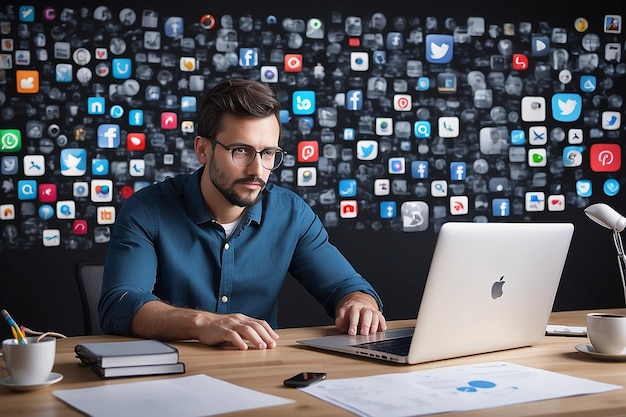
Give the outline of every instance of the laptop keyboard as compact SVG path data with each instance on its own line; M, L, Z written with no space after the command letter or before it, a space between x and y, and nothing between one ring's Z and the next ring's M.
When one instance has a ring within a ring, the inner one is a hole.
M366 348L391 354L402 356L408 355L411 342L413 336L406 336L404 337L396 338L392 339L370 342L354 345L354 346L359 347Z

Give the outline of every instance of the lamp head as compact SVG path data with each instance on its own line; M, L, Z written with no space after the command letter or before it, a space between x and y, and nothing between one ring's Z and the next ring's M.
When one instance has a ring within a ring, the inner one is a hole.
M609 229L619 232L623 231L626 227L626 217L623 216L606 204L602 203L598 203L587 207L583 210L587 216L595 222Z

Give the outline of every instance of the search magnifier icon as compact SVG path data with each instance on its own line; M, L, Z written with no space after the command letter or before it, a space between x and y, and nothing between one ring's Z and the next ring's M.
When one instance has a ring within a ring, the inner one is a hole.
M431 184L431 194L434 196L439 197L443 197L447 195L447 187L445 183L445 182L440 181L436 181Z
M32 195L34 194L34 190L31 184L24 184L22 188L22 193L25 195Z
M414 132L416 137L419 138L429 138L431 134L431 127L430 122L426 121L416 121L414 127Z
M23 200L33 200L37 198L37 185L36 181L32 180L19 180L17 186L18 195L18 199Z

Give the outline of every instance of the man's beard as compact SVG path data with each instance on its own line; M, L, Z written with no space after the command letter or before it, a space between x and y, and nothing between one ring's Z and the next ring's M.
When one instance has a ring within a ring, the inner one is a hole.
M241 207L250 207L257 203L261 198L263 189L265 188L266 182L260 178L252 176L235 180L228 188L223 184L219 183L218 180L223 177L213 161L211 165L210 172L211 181L215 187L230 204ZM236 192L235 187L238 183L245 183L247 182L254 182L258 183L262 186L255 197L251 197L250 195L241 195Z

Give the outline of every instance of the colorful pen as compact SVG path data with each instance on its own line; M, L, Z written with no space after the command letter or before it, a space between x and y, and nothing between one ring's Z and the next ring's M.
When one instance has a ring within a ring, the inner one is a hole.
M7 311L8 310L2 309L0 313L5 319L17 335L17 338L20 344L26 344L27 342L25 336L22 332L20 328Z

